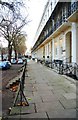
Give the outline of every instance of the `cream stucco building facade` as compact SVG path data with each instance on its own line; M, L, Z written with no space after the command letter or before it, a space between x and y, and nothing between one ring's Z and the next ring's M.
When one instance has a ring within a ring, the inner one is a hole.
M35 36L36 43L34 45L32 49L32 54L35 58L43 60L47 60L51 61L55 59L62 60L65 62L68 61L66 62L72 63L70 62L78 63L78 1L74 0L70 2L61 2L58 0L48 0L48 1L45 7L40 23Z

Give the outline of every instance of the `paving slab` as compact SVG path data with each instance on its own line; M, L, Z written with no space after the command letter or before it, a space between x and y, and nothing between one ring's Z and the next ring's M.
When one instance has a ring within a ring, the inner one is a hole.
M59 92L55 93L54 92L53 90L54 96L55 94L56 99L58 99L58 100L63 97L63 93L57 93Z
M47 83L37 83L33 85L36 87L48 87Z
M19 115L9 115L7 119L10 120L17 120L15 119L20 120L21 118L21 114Z
M20 120L24 119L23 120L29 118L33 119L34 120L34 118L37 118L37 119L38 120L38 118L39 118L43 119L47 118L45 119L48 120L46 113L45 112L43 113L38 113L26 114L20 116L20 115L9 116L8 119L10 120L11 118L16 119L18 118L18 120L22 119ZM30 119L28 119L28 120L29 120Z
M76 93L65 93L64 96L66 99L76 99Z
M32 80L35 78L28 78L28 76L25 80L25 84L35 84L36 82L36 80Z
M2 120L2 117L0 117L0 120Z
M27 97L28 102L29 104L32 103L42 103L42 98L39 96L30 96L29 98Z
M43 102L47 102L58 101L58 99L53 95L44 95L42 96L41 97Z
M71 99L67 99L63 97L62 96L59 100L62 105L63 105L64 109L76 109L76 100L74 99L69 100Z
M36 87L37 91L48 91L53 89L53 88L48 86L44 86L44 83L42 86L38 86Z
M24 89L27 87L33 87L33 84L31 83L27 83L25 84L24 85Z
M52 118L75 118L76 100L76 95L75 97L76 89L76 84L75 84L70 81L69 81L64 77L56 73L50 69L40 64L38 64L32 61L28 62L27 68L28 72L27 70L28 77L25 78L24 93L29 103L29 106L23 107L21 107L21 118L33 118L33 119L34 120L34 118L47 118L49 117L49 119ZM20 109L17 107L12 109L11 114L16 114L16 113L20 114ZM19 118L20 116L18 115L17 117Z
M62 89L57 89L53 88L52 90L54 94L62 94L60 95L67 93Z
M76 112L76 116L77 120L78 120L78 109Z
M29 97L33 96L33 92L28 91L24 91L24 95L27 97Z
M70 83L70 85L66 84L63 89L68 93L72 92L76 93L76 91Z
M29 106L23 106L25 107L21 106L18 106L12 107L12 109L10 113L10 115L17 115L22 114L35 113L35 108L34 104L30 104Z
M59 110L55 110L49 111L47 113L50 119L51 118L63 118L61 119L66 118L68 119L69 118L76 118L76 110L74 109L66 109L68 110L65 109L61 110L60 108Z
M37 91L37 88L32 86L33 87L28 86L23 90L26 91L32 92Z
M44 91L46 92L42 91L33 92L34 96L38 96L36 95L40 96L47 95L52 95L53 94L51 90L46 90Z
M53 110L62 109L64 109L62 105L61 105L59 101L51 101L53 102L48 102L40 103L36 103L36 106L37 112L45 112Z
M21 115L21 118L38 118L36 119L40 118L43 119L41 118L45 119L46 117L46 120L48 120L47 116L45 112L41 113L34 113L25 115Z

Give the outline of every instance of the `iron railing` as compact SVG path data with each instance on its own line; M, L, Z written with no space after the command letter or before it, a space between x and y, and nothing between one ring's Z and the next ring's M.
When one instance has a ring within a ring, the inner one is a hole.
M50 64L52 64L52 69L56 69L56 71L60 74L67 75L78 80L78 64L73 62L68 62L71 58L72 56L69 57L65 59L61 62L60 63L60 59L58 63L54 62Z
M44 41L52 34L54 34L52 33L58 29L56 28L58 28L65 22L67 21L65 20L75 12L78 10L78 2L73 2L69 4L67 10L67 12L61 16L59 20L58 19L54 25L53 27L51 24L52 28L50 31L49 30L45 37L44 34L42 38L43 39L38 40L38 44L37 42L33 48L33 51Z
M17 106L18 104L18 100L21 107L23 104L21 103L25 102L28 107L29 105L29 104L25 96L23 91L24 89L25 75L26 70L27 60L26 61L23 66L23 71L22 69L21 75L20 73L18 80L19 78L19 84L18 89L16 93L15 99L14 100L13 107Z

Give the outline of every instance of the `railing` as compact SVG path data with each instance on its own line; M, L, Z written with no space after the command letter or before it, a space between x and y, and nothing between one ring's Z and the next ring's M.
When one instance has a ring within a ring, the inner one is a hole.
M72 16L72 12L73 14L77 9L78 11L78 1L76 2L74 2L70 4L68 8L67 16L68 18L71 14Z
M69 62L72 57L71 55L70 57L69 57L65 59L62 58L62 61L61 58L57 59L58 60L49 61L45 61L45 64L46 66L51 68L57 71L57 73L64 75L67 75L73 78L78 80L78 64L73 62L71 62L73 63Z
M59 70L62 65L62 64L66 63L64 64L69 63L69 59L70 60L72 56L69 57L64 59L64 57L58 58L59 59L55 59L51 62L52 64L52 68L55 69L55 68L59 71L61 70Z
M63 63L70 63L72 58L72 56L70 56L68 57L64 59L63 58Z
M62 67L62 74L68 75L69 76L73 78L78 80L78 65L75 63L65 63L67 64L63 64Z
M52 69L56 70L57 72L58 73L62 75L67 75L77 80L78 80L78 64L73 62L72 63L68 61L73 57L71 56L65 59L62 58L62 61L61 58L56 60L50 61L52 60L40 60L39 58L37 62L45 65L46 66L51 68Z
M68 61L70 60L72 56L71 56L67 58L62 61L58 60L60 62L53 62L52 64L52 68L58 70L56 71L60 74L67 75L73 78L78 80L78 64L73 62L71 63Z
M58 29L56 28L59 28L65 21L66 23L66 19L71 15L73 14L71 13L75 13L73 12L77 11L78 7L78 2L73 2L69 4L67 11L62 17L61 15L61 18L55 22L57 23L53 24L55 25L51 27L53 28L48 32L49 33L45 35L47 36L43 36L43 37L38 44L36 44L33 50L33 51L44 41L56 30Z
M17 89L16 96L15 96L14 103L13 103L13 107L17 106L19 104L20 106L23 106L23 103L24 103L24 105L29 106L28 102L23 92L23 89L24 89L25 73L26 71L27 60L23 66L22 72L20 74L18 79L19 79L19 86L18 86L18 90ZM19 100L19 103L18 103ZM25 103L24 102L25 102Z
M52 25L52 29L49 31L48 32L46 35L47 36L45 36L41 39L39 44L36 45L36 48L44 41L57 29L58 28L66 21L66 19L65 15L59 19L54 25L53 27Z

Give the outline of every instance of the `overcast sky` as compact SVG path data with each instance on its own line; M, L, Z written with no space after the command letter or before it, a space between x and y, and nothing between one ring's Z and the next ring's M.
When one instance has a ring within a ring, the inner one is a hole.
M41 17L43 13L44 7L46 4L46 2L49 0L28 0L28 4L27 1L24 0L25 4L26 2L27 11L22 10L24 11L22 11L25 16L26 11L28 14L28 18L31 22L30 21L28 25L26 25L25 29L24 29L27 34L27 41L26 43L28 48L29 51L30 47L32 47L34 43L34 39L36 31L38 27L39 23L41 19ZM4 47L8 45L8 42L7 41L3 41L3 45Z
M28 33L27 42L27 46L29 49L32 45L33 46L35 34L38 27L39 23L41 19L42 14L43 14L44 7L47 1L48 0L30 0L28 3L29 8L28 9L29 15L29 19L32 21L27 25L26 29L27 35Z

